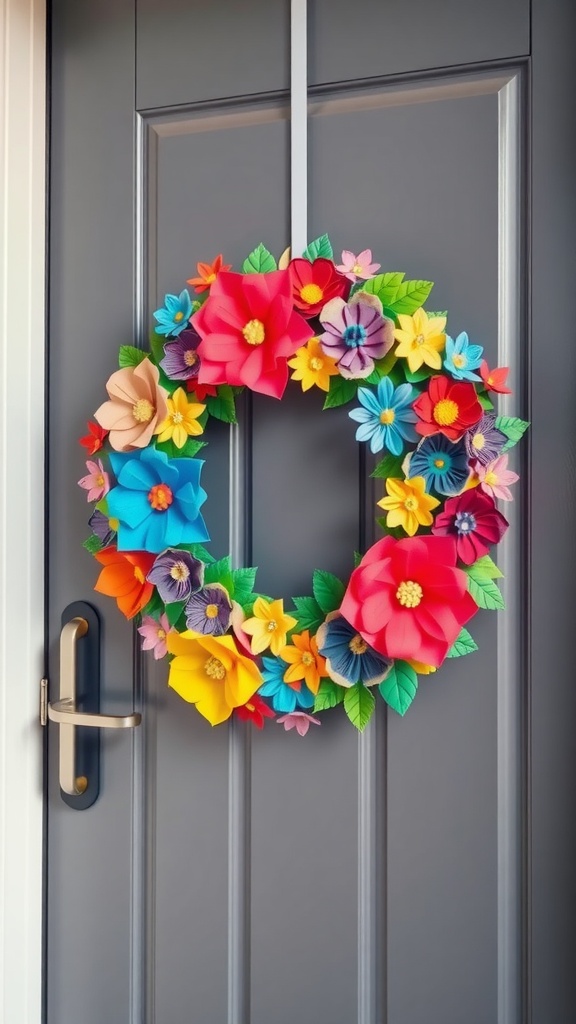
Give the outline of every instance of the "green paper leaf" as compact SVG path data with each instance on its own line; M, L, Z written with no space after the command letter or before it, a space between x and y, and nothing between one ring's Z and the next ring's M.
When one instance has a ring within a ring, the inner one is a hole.
M407 535L401 526L393 527L388 527L386 520L386 516L376 517L376 523L387 535L397 539L405 539Z
M150 351L154 362L158 365L164 357L164 344L169 341L173 341L175 339L166 338L153 331L150 336ZM171 392L177 382L170 381L170 390Z
M362 379L359 383L361 386L365 386L366 384L373 385L378 385L381 378L381 375L376 367L368 377Z
M215 418L225 422L234 424L237 422L235 408L235 397L231 387L228 384L219 386L217 396L207 396L206 401L206 406L209 414Z
M472 597L478 606L483 609L494 610L504 609L505 605L503 597L496 583L491 579L485 576L481 576L475 578L468 574L468 589Z
M484 392L477 395L479 402L482 408L486 411L492 411L494 408L494 404L490 398L487 393Z
M244 261L242 269L244 274L257 273L265 273L273 271L277 269L277 264L276 260L270 251L261 242L249 255Z
M156 588L154 588L152 595L149 601L143 609L141 615L144 616L148 615L154 618L159 619L160 614L164 613L164 604Z
M212 554L201 544L194 544L188 545L182 544L179 546L190 552L189 553L194 557L206 564L212 564L215 560Z
M375 467L371 474L372 478L382 479L389 478L395 478L404 480L405 476L402 470L402 465L404 461L405 455L396 456L388 453Z
M101 550L103 545L101 539L95 534L93 534L83 542L83 546L89 553L93 555Z
M311 262L318 258L322 258L333 259L333 249L328 235L324 234L308 244L302 255L303 257Z
M503 447L502 452L505 452L514 446L521 438L530 425L529 421L525 421L516 417L500 416L496 418L495 424L496 428L506 435L509 440Z
M360 682L354 686L346 689L344 700L344 709L349 719L352 723L359 731L363 731L370 719L374 711L375 705L375 698L371 690L366 687Z
M255 567L246 567L233 570L231 574L234 588L233 593L234 600L242 606L249 601L252 596L257 570Z
M396 298L400 287L406 274L399 272L392 272L390 273L380 274L364 283L359 290L364 293L376 295L381 301L384 307L391 304Z
M344 584L332 573L316 569L313 574L313 593L316 601L323 612L327 614L338 609L340 606L344 596L345 588Z
M410 706L416 694L418 686L418 679L415 671L406 661L395 661L387 677L379 686L379 690L383 698L390 707L400 715L404 715Z
M354 568L357 568L360 563L361 563L363 556L360 552L356 551L355 551L353 556L354 564Z
M233 578L232 577L231 560L230 556L224 557L205 566L204 585L217 582L227 587L232 585Z
M448 316L448 310L440 311L426 311L426 312L429 319L442 317L447 318Z
M133 346L127 345L122 345L119 350L119 367L122 368L136 366L146 358L147 354L146 352Z
M462 628L454 643L447 653L447 658L455 658L466 655L478 650L478 646L468 631L464 628Z
M293 603L296 617L298 620L298 631L309 630L311 635L315 634L320 626L324 621L325 617L319 605L314 597L293 597Z
M399 314L406 314L411 315L419 308L423 306L431 291L433 286L433 282L422 280L415 280L411 281L404 281L399 285L394 301L383 303L396 316Z
M425 366L416 371L412 372L409 368L407 361L404 366L404 374L407 381L414 384L419 383L427 379L436 372L433 368Z
M184 610L185 602L180 601L166 604L165 609L166 615L170 626L175 626Z
M484 555L470 566L465 567L465 571L468 575L477 580L481 578L495 579L500 578L504 575L489 555Z
M330 377L330 389L323 406L324 410L341 406L355 398L357 393L358 381L354 381L346 379L338 375Z
M327 679L322 679L320 683L319 689L316 695L314 705L313 712L318 712L330 709L345 701L346 688L342 687Z
M199 450L205 446L206 442L198 442L195 438L189 437L182 448L178 448L174 443L172 439L164 442L156 442L155 446L157 450L165 453L169 459L190 458L196 455Z

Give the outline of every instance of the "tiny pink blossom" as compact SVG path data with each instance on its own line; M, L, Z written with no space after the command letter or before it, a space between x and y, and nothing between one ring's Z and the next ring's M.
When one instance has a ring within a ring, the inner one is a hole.
M153 650L155 660L163 658L167 652L166 636L170 630L170 626L166 615L162 614L158 622L152 616L144 616L142 624L138 629L138 633L143 637L142 650Z
M109 476L105 471L101 460L95 461L88 460L86 463L89 473L78 481L79 486L88 491L87 498L87 502L100 501L107 494L110 488Z
M513 501L513 496L508 485L515 483L519 478L518 474L507 468L508 454L503 454L485 467L478 462L474 463L473 470L480 482L479 486L482 491L496 499L501 499L505 501Z
M321 725L321 722L316 718L303 712L295 711L277 718L277 723L284 725L285 732L295 728L300 736L304 736L308 731L310 724Z
M342 264L335 268L353 282L359 279L365 280L374 277L375 273L380 269L381 265L377 263L372 263L372 252L369 248L356 255L351 252L346 250L342 251Z

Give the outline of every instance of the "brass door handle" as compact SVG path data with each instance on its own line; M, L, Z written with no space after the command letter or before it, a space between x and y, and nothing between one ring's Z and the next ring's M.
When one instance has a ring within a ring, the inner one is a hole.
M133 728L141 724L141 713L135 713L121 716L103 715L77 708L78 692L78 642L89 633L89 622L82 615L76 615L63 624L60 637L60 691L58 700L48 704L48 718L59 725L59 779L62 792L70 798L80 797L87 792L89 781L87 776L78 772L78 728L115 729ZM93 609L90 617L94 621ZM82 806L90 806L83 802Z

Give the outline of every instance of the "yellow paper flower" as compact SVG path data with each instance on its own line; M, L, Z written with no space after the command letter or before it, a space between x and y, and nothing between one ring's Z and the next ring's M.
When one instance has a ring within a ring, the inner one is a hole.
M278 656L286 643L287 632L297 624L297 620L284 612L282 599L271 602L259 597L254 603L253 616L242 623L242 629L252 637L251 648L253 654L259 654L269 647L274 655Z
M386 523L390 528L401 526L409 536L414 536L420 526L430 526L434 520L429 510L437 507L440 503L437 499L426 493L425 489L426 483L424 477L418 476L411 479L403 480L390 478L385 481L388 495L376 503L387 511Z
M205 405L188 401L187 395L183 388L179 387L167 401L168 413L155 431L160 442L172 440L177 448L183 448L188 437L200 435L203 431L203 427L197 421L198 417L205 411Z
M288 361L288 365L295 370L290 379L301 382L302 390L307 391L315 385L324 392L328 392L330 377L340 374L335 360L325 354L318 338L314 337L304 346L298 349L293 358Z
M419 308L412 316L402 314L398 314L400 328L394 331L394 336L400 343L395 351L395 355L407 359L409 368L412 373L416 372L424 363L434 369L441 369L442 363L440 352L444 349L446 338L444 331L446 323L446 317L429 317L423 309Z
M284 681L289 684L297 683L303 680L311 692L317 694L321 678L328 677L325 658L319 654L316 639L309 636L309 631L305 629L302 633L293 635L291 644L284 647L280 653L280 657L290 665L284 674Z
M260 671L251 659L239 653L233 638L228 635L217 637L199 634L189 630L182 633L169 633L166 638L167 649L174 657L170 664L168 683L185 701L195 704L197 710L214 726L229 718L234 708L246 704L263 682Z

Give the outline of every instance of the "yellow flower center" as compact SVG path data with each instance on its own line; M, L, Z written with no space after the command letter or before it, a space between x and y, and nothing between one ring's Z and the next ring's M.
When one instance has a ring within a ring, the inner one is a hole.
M494 384L494 379L491 374L490 376L488 376L486 383L491 386Z
M103 475L99 474L96 478L96 484L101 487L105 485L105 480Z
M348 647L351 652L355 655L361 655L365 653L368 647L367 643L365 641L359 634L355 634L349 642Z
M205 662L204 671L208 677L220 681L224 679L226 675L226 669L220 660L213 656L212 656Z
M303 286L300 291L300 297L306 304L313 305L319 303L323 298L323 290L315 283L311 282Z
M277 629L277 623L275 620L271 619L268 623L266 627L267 631L272 633L273 632Z
M170 418L175 425L180 424L183 420L183 415L180 411L175 411L170 414Z
M439 469L440 469L444 468L445 464L445 460L440 458L438 458L434 460L434 466Z
M309 368L313 371L319 371L323 368L324 364L324 360L320 358L315 356L310 359L309 364Z
M263 343L265 339L265 328L263 323L257 319L253 319L246 323L242 331L243 336L247 343L251 345L259 345Z
M485 444L485 436L481 433L476 433L472 439L472 446L476 449L481 451Z
M166 631L161 627L159 627L157 631L157 636L159 640L164 640L166 637Z
M193 367L198 362L198 357L196 353L192 350L186 350L183 357L184 362L187 367Z
M421 586L416 582L409 580L407 581L402 581L399 586L396 593L396 598L402 606L409 608L414 608L418 606L422 600L423 592Z
M190 574L189 569L183 561L177 561L170 569L169 574L172 579L178 582L181 582L187 580Z
M452 425L457 420L459 411L457 403L450 399L442 399L435 404L433 411L433 418L439 425L444 426Z
M144 574L140 568L137 565L134 569L134 577L140 584L144 584L145 580Z
M133 416L136 421L142 423L146 423L150 421L154 413L154 408L148 399L140 399L133 405L132 412Z
M205 277L204 280L206 284L211 284L216 280L216 276L217 276L213 271L212 273Z
M426 339L424 335L421 333L416 336L415 337L413 343L416 346L420 346L424 344Z
M165 484L161 483L152 487L148 494L148 500L152 508L157 511L166 511L173 501L173 497L171 489Z
M418 499L414 496L410 496L405 499L404 504L405 509L410 512L417 511L419 507Z
M363 270L362 266L358 263L355 263L353 267L352 266L352 271L355 275L359 275L361 274Z
M245 706L247 710L251 712L255 711L255 707L253 704L249 703L248 702Z
M393 423L395 419L395 414L394 410L388 408L381 411L379 418L381 424L385 425L389 425Z
M496 473L491 471L485 474L484 482L490 486L498 485L498 477Z
M218 617L218 606L214 603L207 605L205 614L208 619L212 619Z
M179 323L180 322L184 319L184 315L182 311L179 311L175 314L174 318L175 322Z
M464 356L460 354L454 354L452 360L453 363L456 368L463 368L466 364L466 360Z
M119 520L115 517L110 517L108 521L108 523L109 527L112 531L117 532L119 528Z
M303 665L307 667L314 664L314 659L313 655L309 652L305 651L302 655L301 660Z

